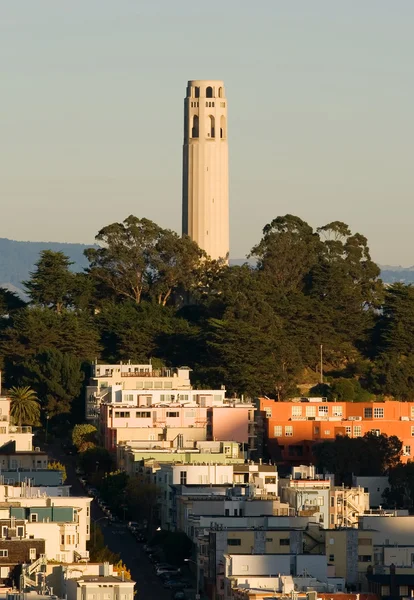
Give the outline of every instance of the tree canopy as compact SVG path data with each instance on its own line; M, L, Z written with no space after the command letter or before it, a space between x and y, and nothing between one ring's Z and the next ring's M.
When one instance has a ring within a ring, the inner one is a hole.
M110 362L123 360L144 361L155 359L166 365L187 365L193 369L194 383L199 386L225 385L232 394L263 395L282 400L298 394L306 394L319 381L320 349L323 345L323 369L328 398L355 401L370 400L378 396L406 400L414 398L414 361L410 351L414 328L414 287L398 284L384 287L364 236L351 231L347 224L335 220L315 229L299 217L289 214L276 217L263 228L263 234L249 254L252 262L239 266L229 266L209 259L196 243L147 219L130 216L120 223L113 223L102 228L96 236L97 246L85 250L89 266L81 273L71 273L71 260L61 252L43 251L25 284L30 300L28 305L6 291L0 292L0 358L6 387L31 385L37 393L43 408L53 415L73 413L84 392L86 365L96 358Z

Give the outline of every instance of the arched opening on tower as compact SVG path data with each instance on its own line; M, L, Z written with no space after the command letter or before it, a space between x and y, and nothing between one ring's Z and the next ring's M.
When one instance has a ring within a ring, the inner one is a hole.
M213 88L210 86L209 85L206 89L206 97L209 98L213 98Z
M223 88L221 87L220 88L219 86L218 95L221 99L223 96Z
M191 135L192 138L198 138L199 136L199 117L196 115L194 115L193 118L192 128Z
M207 137L211 138L215 138L215 120L214 116L210 115L207 118L207 124L206 128L207 132Z
M222 139L226 139L227 134L226 129L226 118L222 115L220 119L220 138Z
M200 89L199 87L195 87L194 92L195 90L195 97L198 98L200 97Z

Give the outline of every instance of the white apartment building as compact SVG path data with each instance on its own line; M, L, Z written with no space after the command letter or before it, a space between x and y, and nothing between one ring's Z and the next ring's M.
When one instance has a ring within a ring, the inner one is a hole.
M68 579L66 583L66 596L67 600L83 600L87 599L96 600L134 600L134 592L135 582L126 578L121 576L107 575L98 576L90 575L85 575L75 579Z
M18 519L26 521L25 536L29 539L45 539L46 558L62 562L73 562L79 559L89 559L89 553L86 549L86 543L90 538L90 504L92 499L88 497L42 497L30 498L20 497L4 508L0 508L0 519Z
M99 418L100 404L106 397L110 388L117 386L125 390L175 390L182 391L191 389L190 376L190 370L187 366L176 369L169 369L165 368L159 369L154 368L151 363L143 364L120 363L116 364L99 364L95 362L92 366L91 378L86 390L85 406L86 420L95 421Z

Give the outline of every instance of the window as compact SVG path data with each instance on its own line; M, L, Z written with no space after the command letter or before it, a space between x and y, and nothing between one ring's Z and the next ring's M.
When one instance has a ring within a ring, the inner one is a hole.
M8 532L8 527L6 526L2 526L1 530L1 534L2 538L7 538Z
M306 416L309 417L315 417L316 415L316 407L314 406L306 406Z
M345 426L345 431L346 435L351 435L352 433L352 427L350 426Z
M335 558L334 559L334 554L330 554L329 557L329 562L334 562Z
M274 426L274 437L279 437L283 435L282 430L282 426Z
M266 418L271 418L272 416L272 408L268 407L267 406L265 410Z
M215 138L215 120L214 116L210 115L207 118L207 137L214 138Z
M134 400L134 395L132 394L126 394L125 396L125 400L128 402L133 402Z
M314 433L315 435L319 435L320 431L320 430L319 426L315 426L314 429Z
M62 533L61 538L61 545L64 545L65 543L65 537Z
M411 426L411 436L414 437L414 426Z
M302 416L302 406L293 406L292 409L292 417L298 417Z
M369 408L364 408L364 418L371 419L373 415L373 411L371 407Z
M266 538L266 542L273 542L273 538Z
M32 513L30 516L30 522L38 522L38 514L36 513Z
M17 537L23 537L24 535L24 527L22 526L17 526L17 530L16 531Z
M175 418L179 417L180 415L178 411L167 411L166 413L166 417Z
M285 426L285 436L290 437L294 436L293 435L293 426Z
M408 596L409 594L408 590L408 586L406 585L400 585L399 588L399 595L402 596Z
M187 483L187 471L181 471L180 474L180 484L182 485L186 485Z
M374 418L384 418L384 408L380 407L375 407L374 410Z
M136 418L150 418L151 416L151 412L147 411L137 411L136 414Z
M210 86L209 85L206 89L206 98L213 98L213 88Z
M265 484L276 484L276 476L268 476L266 477L265 478Z
M357 437L361 437L362 433L362 429L361 426L354 426L353 431L354 436Z
M141 381L137 382L136 383L136 389L143 389L143 382Z
M29 551L29 559L32 560L36 560L36 548L30 548Z
M118 418L130 418L130 412L128 411L115 411L115 417Z
M241 546L241 539L239 538L232 538L228 539L228 546Z
M405 445L404 448L404 455L407 456L411 455L411 446L409 445Z
M411 407L411 418L414 418L414 405L412 406Z
M341 406L333 406L332 411L332 415L335 416L343 416L343 407Z
M361 546L372 546L372 539L370 538L360 538L358 541L358 545Z
M329 407L327 406L319 406L318 409L318 415L320 416L324 416L328 415L329 411Z
M8 557L8 550L6 549L0 549L0 557Z
M290 544L290 539L288 538L283 538L279 540L280 547L281 546L289 546Z
M172 382L164 382L164 386L163 384L164 389L172 389Z
M390 586L384 585L382 585L381 588L381 596L389 596L390 594Z
M193 118L193 123L191 133L191 137L194 138L198 138L199 136L199 117L196 115L194 115ZM200 88L196 88L196 90L198 89Z
M371 434L378 436L380 436L381 432L379 429L371 429Z
M221 87L220 88L219 86L218 95L221 99L223 96L223 88Z
M231 447L227 446L224 446L224 454L227 455L231 454Z
M330 435L331 431L329 430L324 430L324 435Z
M358 555L358 562L371 562L372 558L372 556L370 555Z

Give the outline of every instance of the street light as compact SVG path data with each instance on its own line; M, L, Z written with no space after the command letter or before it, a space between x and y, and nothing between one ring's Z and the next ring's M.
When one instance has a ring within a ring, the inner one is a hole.
M50 416L47 412L45 413L46 421L45 439L45 443L47 444L48 436L48 424Z
M100 519L92 520L92 521L94 525L94 546L96 546L96 530L97 532L96 524L100 521L109 519L108 518L107 516L103 516L103 517L98 518Z
M196 591L195 600L200 600L201 597L199 591L199 565L198 561L195 561L191 559L185 557L184 562L191 563L195 565L196 565Z

